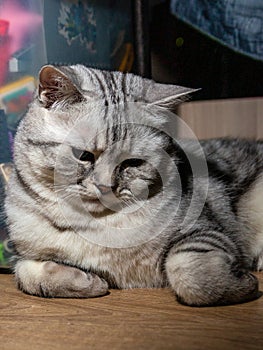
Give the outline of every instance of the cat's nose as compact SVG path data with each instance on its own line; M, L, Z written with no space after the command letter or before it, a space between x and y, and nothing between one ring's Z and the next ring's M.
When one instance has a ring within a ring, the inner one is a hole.
M104 195L112 191L112 186L109 186L100 184L96 184L96 186L99 190L101 193L102 194Z

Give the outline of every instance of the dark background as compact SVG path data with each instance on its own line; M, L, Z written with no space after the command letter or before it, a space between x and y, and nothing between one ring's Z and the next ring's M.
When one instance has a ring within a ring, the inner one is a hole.
M169 12L169 0L167 2L151 7L150 44L152 55L152 75L154 79L168 83L174 83L180 85L203 89L199 92L194 94L193 100L263 96L263 61L258 61L236 52L226 47L179 20Z

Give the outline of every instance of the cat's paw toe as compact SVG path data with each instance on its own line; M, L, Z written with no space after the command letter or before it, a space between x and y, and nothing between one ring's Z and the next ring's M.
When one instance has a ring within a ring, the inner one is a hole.
M93 296L98 296L107 294L109 287L107 282L106 281L95 274L91 273L87 273L87 278L90 283L91 283L88 287L88 292L90 297Z

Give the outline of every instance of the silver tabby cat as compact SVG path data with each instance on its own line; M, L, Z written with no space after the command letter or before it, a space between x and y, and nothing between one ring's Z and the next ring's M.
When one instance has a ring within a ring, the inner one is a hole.
M161 84L130 74L101 71L78 65L67 67L44 66L39 75L39 84L35 98L17 132L14 150L14 168L6 200L6 210L10 234L18 255L14 269L18 287L27 293L45 297L93 297L107 294L109 288L148 288L169 286L175 293L179 301L187 305L200 306L237 303L253 299L259 296L257 279L250 271L263 269L263 143L243 140L218 139L201 142L201 150L196 151L190 141L183 146L166 130L173 115L167 111L192 91L186 88ZM197 171L193 171L192 163L197 164ZM192 224L185 227L185 218ZM202 163L202 151L206 161Z

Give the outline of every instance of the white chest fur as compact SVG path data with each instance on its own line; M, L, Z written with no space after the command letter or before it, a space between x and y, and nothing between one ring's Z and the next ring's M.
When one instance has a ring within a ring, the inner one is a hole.
M262 258L263 254L263 176L260 176L255 182L252 186L250 190L243 196L239 204L239 213L242 219L249 229L253 229L252 230L254 234L250 235L250 240L249 244L251 248L251 252L254 257L259 257L262 263L261 269L263 266L263 262ZM260 266L257 267L260 268Z

